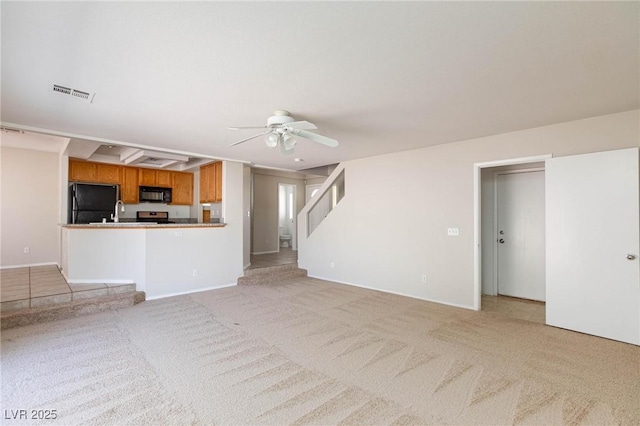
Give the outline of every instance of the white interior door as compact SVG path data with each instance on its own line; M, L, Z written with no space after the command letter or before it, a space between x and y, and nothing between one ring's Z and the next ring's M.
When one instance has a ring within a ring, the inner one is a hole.
M541 301L545 301L545 183L543 170L500 173L496 174L496 210L497 274L498 294Z
M550 159L546 161L547 241L547 295L546 314L547 324L630 343L640 344L640 272L638 260L640 242L639 183L639 153L637 148Z

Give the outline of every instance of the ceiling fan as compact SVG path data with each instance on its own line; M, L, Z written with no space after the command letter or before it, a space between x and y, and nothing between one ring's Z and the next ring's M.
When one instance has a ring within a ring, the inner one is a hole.
M336 140L308 131L318 129L315 125L307 121L295 121L290 115L289 111L279 110L274 112L274 115L268 118L266 126L244 127L229 127L230 130L259 129L269 129L266 131L231 144L230 146L234 146L259 137L265 135L265 142L268 147L273 148L279 147L281 153L288 154L293 152L297 142L296 137L300 137L331 147L336 147L340 144Z

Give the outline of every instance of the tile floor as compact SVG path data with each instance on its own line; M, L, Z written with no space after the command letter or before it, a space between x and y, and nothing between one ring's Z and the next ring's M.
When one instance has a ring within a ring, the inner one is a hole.
M521 319L539 323L545 324L545 303L541 302L524 299L520 299L506 296L494 296L482 295L481 303L482 311L497 313L508 317Z
M135 291L135 284L68 284L55 264L46 266L30 267L0 270L0 310L5 312L20 309L47 306L70 302L76 300L92 298L131 291Z
M272 253L256 255L251 255L251 266L247 269L255 269L286 264L297 263L297 251L295 251L290 248L280 248L280 251L277 253Z

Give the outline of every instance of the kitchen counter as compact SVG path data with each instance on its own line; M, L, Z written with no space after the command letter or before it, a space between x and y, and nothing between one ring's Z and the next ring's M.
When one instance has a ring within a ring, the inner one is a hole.
M61 269L69 283L135 283L137 291L145 291L148 299L212 289L235 284L238 277L243 275L242 254L242 228L222 223L196 223L160 224L133 222L118 222L120 223L74 224L61 225Z
M150 229L148 228L155 229L159 228L163 229L174 228L212 228L225 227L226 223L180 223L162 224L138 222L120 222L118 223L108 222L106 223L84 224L61 224L62 228L81 229Z

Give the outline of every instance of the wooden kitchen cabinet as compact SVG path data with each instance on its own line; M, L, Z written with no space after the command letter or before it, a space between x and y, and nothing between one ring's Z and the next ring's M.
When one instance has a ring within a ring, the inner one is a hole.
M172 176L174 172L163 170L157 170L156 175L156 185L154 186L171 188L172 186Z
M156 170L143 168L138 168L139 186L156 186L156 181L157 177L156 174Z
M164 187L171 188L172 184L172 172L165 170L156 170L143 168L139 168L139 185L141 186Z
M171 204L176 205L193 205L193 174L184 172L171 172L172 181L171 185L172 191L172 200Z
M222 202L222 168L223 162L215 162L214 165L215 187L215 197L214 195L215 202Z
M97 163L97 181L103 183L120 184L120 172L121 166L117 165Z
M193 205L193 173L133 167L104 163L99 163L76 159L69 159L69 181L106 184L120 184L120 199L126 204L139 204L139 186L150 186L172 188L172 204L181 205ZM219 164L220 174L218 185L221 185L221 163L211 163L210 181L206 186L210 188L209 202L216 200L215 164Z
M210 171L210 165L200 166L199 187L199 199L200 203L205 203L210 202L211 195L210 184L210 174L209 169Z
M83 161L69 159L69 181L86 182L96 182L98 174L97 171L97 163L94 163Z
M217 202L222 202L222 162L215 162L200 167L200 203Z
M82 182L91 182L109 184L120 184L120 172L121 166L112 164L90 162L81 160L71 159L69 161L69 181Z
M139 204L139 186L138 181L139 177L138 168L132 167L121 167L120 194L120 199L126 204Z

